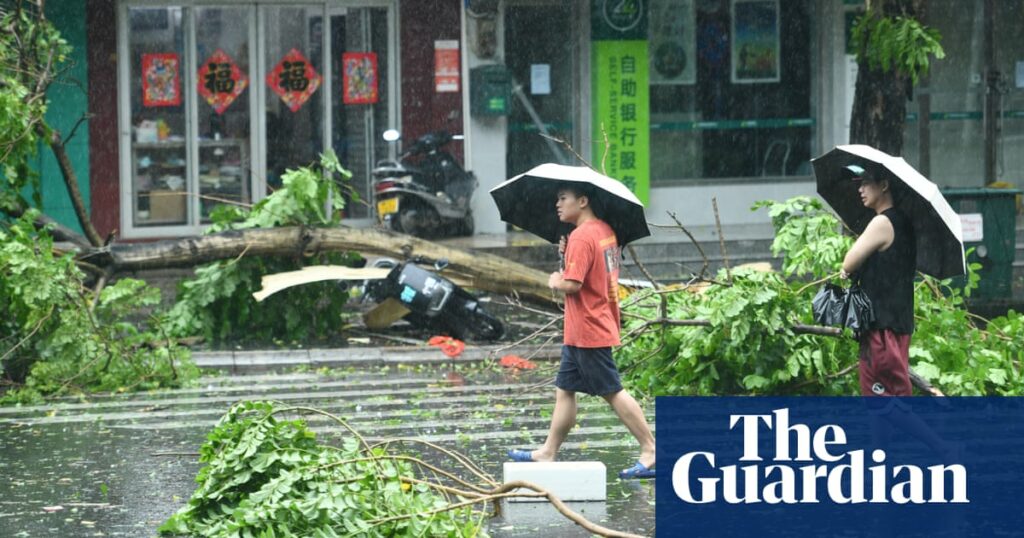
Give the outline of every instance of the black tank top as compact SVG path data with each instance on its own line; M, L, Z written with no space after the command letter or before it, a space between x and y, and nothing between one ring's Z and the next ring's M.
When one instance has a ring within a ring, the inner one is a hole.
M871 300L876 319L871 329L889 329L898 334L911 334L914 329L914 309L913 286L916 264L916 244L912 226L906 216L896 208L890 208L881 213L890 220L894 230L894 240L888 249L874 252L866 261L861 272L861 286Z

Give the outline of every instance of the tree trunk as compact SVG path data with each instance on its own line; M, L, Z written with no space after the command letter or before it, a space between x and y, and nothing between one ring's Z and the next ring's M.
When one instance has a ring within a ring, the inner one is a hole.
M444 258L450 262L446 272L454 274L471 287L501 294L517 294L534 302L551 303L553 296L547 286L547 274L495 255L469 252L444 246L410 236L372 229L283 227L279 228L238 230L209 235L148 243L115 244L82 252L79 258L95 265L117 272L162 268L190 267L209 262L246 256L312 256L321 252L355 251L363 254L388 256L401 259L410 256L423 256L434 260Z
M907 99L913 96L909 75L894 68L888 71L870 68L862 54L859 61L853 108L851 116L850 143L869 145L887 153L898 156L902 154L903 140L903 129L905 121ZM924 14L924 0L867 0L868 16L906 17L920 20Z

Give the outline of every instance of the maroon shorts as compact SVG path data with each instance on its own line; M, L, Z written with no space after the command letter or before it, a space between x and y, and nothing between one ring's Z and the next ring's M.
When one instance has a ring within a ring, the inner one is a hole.
M911 338L911 334L898 334L886 329L867 331L861 338L859 360L859 377L862 396L912 396L912 387L909 376L909 347Z

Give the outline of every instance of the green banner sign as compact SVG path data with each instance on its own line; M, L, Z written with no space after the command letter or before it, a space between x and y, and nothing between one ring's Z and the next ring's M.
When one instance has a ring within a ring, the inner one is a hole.
M649 132L648 41L597 41L593 43L592 69L593 83L593 165L600 169L603 163L605 174L624 182L646 205L648 201L649 185Z

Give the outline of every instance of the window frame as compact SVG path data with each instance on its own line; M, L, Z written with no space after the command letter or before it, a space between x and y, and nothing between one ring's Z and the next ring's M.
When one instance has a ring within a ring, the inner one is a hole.
M198 161L199 152L198 123L199 100L196 90L196 7L252 7L248 22L249 56L249 111L250 123L248 177L251 196L250 203L255 203L266 196L266 134L265 101L267 94L265 82L268 67L265 57L264 29L266 8L304 6L318 8L323 21L322 44L325 59L335 54L330 45L331 16L347 9L370 8L385 8L387 13L388 49L388 69L386 74L388 87L387 111L392 128L401 129L401 114L398 87L400 51L397 10L397 0L355 0L338 3L324 0L177 0L119 0L117 7L118 170L120 235L126 239L192 236L201 234L209 225L201 222L199 196L188 196L186 224L142 226L135 224L135 190L132 158L131 83L129 10L135 8L178 7L182 9L182 27L184 47L181 78L186 142L186 188L188 192L198 192ZM323 87L318 90L324 112L322 140L329 144L332 126L332 107L337 105L330 100L334 83L329 66L326 62L322 69Z

